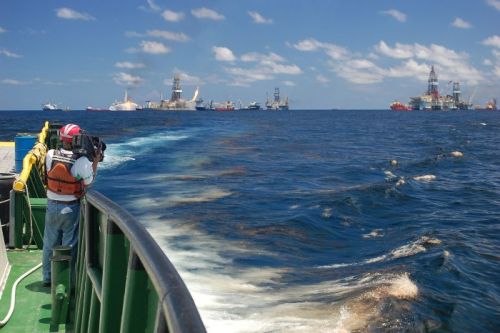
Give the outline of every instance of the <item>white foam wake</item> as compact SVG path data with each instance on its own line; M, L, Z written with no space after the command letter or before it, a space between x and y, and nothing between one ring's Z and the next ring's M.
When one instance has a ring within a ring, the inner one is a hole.
M417 181L424 182L430 182L435 180L437 176L430 174L427 175L415 176L412 178Z
M142 155L146 154L156 147L164 145L170 141L177 141L189 138L189 135L178 133L176 134L167 132L165 133L158 133L142 137L134 137L122 143L118 143L108 144L105 152L104 153L105 157L103 161L99 166L99 169L111 169L129 161L133 161Z
M271 257L275 254L250 247L241 242L221 241L192 227L194 223L177 220L164 220L156 216L147 216L143 219L149 221L148 229L176 267L188 287L199 310L208 332L348 332L365 328L381 316L379 304L387 298L398 300L411 300L418 296L418 288L407 273L393 274L370 273L360 277L350 276L337 280L328 280L313 284L287 285L282 278L292 270L286 267L278 268L261 266L245 267L234 265L228 253L251 256L257 258L261 256ZM176 239L182 237L182 242L176 244Z
M318 266L318 268L324 269L333 268L338 268L354 266L360 266L379 262L384 261L397 259L412 256L417 254L423 252L427 251L427 247L441 244L440 240L436 238L431 238L427 236L423 236L415 241L401 246L397 248L390 251L389 253L378 256L371 258L369 258L359 262L347 263L337 263L335 264ZM367 238L380 237L381 233L381 229L374 229L371 233L363 235L363 238Z

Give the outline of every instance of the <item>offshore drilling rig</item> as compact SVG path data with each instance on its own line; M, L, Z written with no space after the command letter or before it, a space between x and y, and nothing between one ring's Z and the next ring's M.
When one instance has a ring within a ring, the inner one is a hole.
M461 96L460 83L458 82L453 82L453 88L452 95L439 95L439 85L438 78L433 65L429 75L427 92L423 95L416 97L410 97L410 105L413 110L468 110L472 105L462 100ZM448 82L452 84L452 81Z
M274 100L270 100L268 97L266 101L266 106L267 110L289 110L288 96L284 99L286 100L281 100L280 95L280 91L278 87L276 87L274 93Z

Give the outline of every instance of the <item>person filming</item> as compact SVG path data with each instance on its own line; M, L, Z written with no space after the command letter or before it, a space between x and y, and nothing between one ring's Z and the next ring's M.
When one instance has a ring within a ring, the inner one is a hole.
M53 247L60 245L71 247L72 261L72 268L76 257L78 238L78 230L80 215L80 200L84 194L86 188L94 181L98 164L103 157L100 144L92 154L83 155L75 153L73 144L75 135L81 137L82 130L77 124L67 124L60 129L59 136L63 148L48 150L45 161L47 176L47 208L46 213L43 246L43 286L51 286L51 259Z

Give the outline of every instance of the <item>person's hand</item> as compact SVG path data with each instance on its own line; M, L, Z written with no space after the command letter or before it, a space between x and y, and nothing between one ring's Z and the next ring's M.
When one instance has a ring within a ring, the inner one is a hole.
M102 150L100 144L99 146L94 157L93 162L96 163L100 162L102 159Z

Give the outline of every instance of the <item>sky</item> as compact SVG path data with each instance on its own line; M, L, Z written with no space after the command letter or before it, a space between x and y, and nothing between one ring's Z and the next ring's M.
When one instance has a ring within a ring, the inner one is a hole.
M2 0L0 4L0 110L35 110L48 101L77 110L90 106L106 108L116 100L122 100L125 92L139 105L147 100L158 101L162 95L169 99L174 74L180 75L184 98L190 99L197 86L204 100L264 103L267 95L272 96L275 87L279 87L282 97L288 96L291 109L386 109L393 100L408 102L409 96L418 96L426 91L430 67L434 66L439 79L441 95L451 93L452 81L460 82L464 99L483 106L489 99L500 97L500 0L369 0L365 1L307 0L204 1L178 0L76 0L72 1Z

